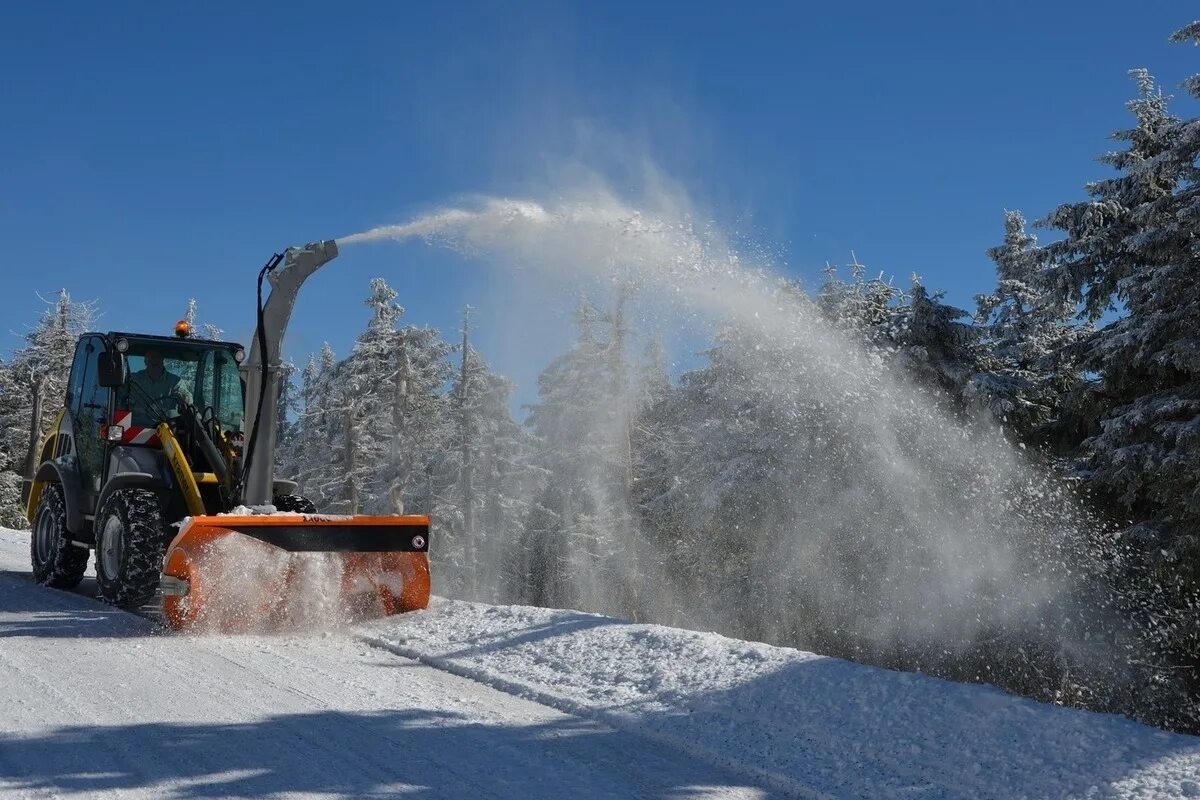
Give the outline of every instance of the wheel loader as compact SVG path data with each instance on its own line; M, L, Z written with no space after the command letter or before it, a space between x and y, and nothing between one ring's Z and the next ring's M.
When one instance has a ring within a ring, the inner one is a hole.
M80 584L93 550L99 597L123 608L140 608L161 598L162 617L175 630L212 626L225 630L271 625L303 587L297 585L309 559L318 559L325 592L357 615L385 615L426 607L430 595L428 516L321 516L312 502L296 493L297 484L274 475L282 342L300 285L338 253L335 241L321 241L275 254L259 272L257 326L249 351L237 343L197 339L182 321L172 337L120 332L82 334L77 343L64 406L41 448L38 468L25 482L27 516L31 524L31 560L34 579L47 586L69 588ZM263 278L271 284L269 298L263 303Z

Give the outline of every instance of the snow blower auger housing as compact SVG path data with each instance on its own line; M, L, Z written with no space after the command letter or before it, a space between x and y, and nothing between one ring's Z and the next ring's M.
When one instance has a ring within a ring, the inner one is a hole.
M194 338L184 321L171 337L121 332L83 334L77 342L65 403L24 486L35 581L65 589L79 584L94 548L99 593L107 602L136 609L162 595L164 617L179 630L210 622L216 628L242 628L270 622L293 597L306 553L322 558L322 574L357 616L387 614L424 608L430 599L427 516L321 516L312 502L296 493L297 483L274 477L282 341L300 285L339 252L334 241L323 241L275 254L259 272L257 326L250 351L235 343ZM263 304L263 278L270 281L271 293Z

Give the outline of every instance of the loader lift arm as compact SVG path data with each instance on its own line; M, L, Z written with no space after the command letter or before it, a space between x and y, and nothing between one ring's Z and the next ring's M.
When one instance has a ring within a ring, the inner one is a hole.
M282 369L282 343L299 290L305 280L339 254L335 240L326 240L291 248L267 262L260 274L258 316L254 338L242 370L246 386L246 445L243 463L241 502L249 506L264 505L272 503L278 410L276 399L279 395ZM261 282L264 274L271 284L271 292L264 306L261 297Z

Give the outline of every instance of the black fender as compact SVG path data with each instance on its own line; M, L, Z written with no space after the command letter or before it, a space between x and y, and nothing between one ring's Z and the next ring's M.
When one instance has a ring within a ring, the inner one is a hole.
M77 536L88 529L82 515L83 494L81 480L74 466L56 460L43 462L34 475L33 482L56 483L61 485L66 511L66 523L68 531Z

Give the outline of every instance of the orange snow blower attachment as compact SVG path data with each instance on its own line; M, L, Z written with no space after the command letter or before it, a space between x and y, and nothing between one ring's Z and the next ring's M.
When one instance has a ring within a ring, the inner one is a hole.
M163 609L167 623L175 630L209 630L226 632L285 627L297 623L372 618L426 608L430 594L430 574L428 558L429 517L421 516L224 515L195 517L186 522L167 550L162 577Z

